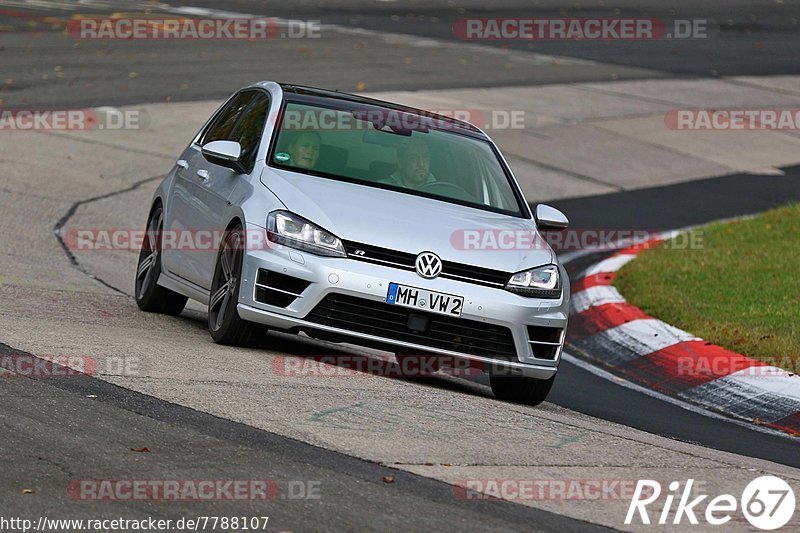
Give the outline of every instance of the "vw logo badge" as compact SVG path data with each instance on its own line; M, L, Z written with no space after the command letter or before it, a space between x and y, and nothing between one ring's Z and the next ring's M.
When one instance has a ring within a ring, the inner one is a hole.
M416 272L422 277L428 279L436 278L441 273L443 265L441 260L435 253L429 252L422 252L417 257L415 263Z

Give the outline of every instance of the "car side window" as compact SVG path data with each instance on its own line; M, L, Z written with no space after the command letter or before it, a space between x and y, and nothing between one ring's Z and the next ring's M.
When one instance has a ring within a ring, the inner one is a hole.
M252 101L247 109L241 114L241 118L232 131L227 140L239 142L241 149L241 156L240 161L247 170L248 174L253 169L258 148L261 139L269 108L269 97L264 93L259 93Z
M243 112L255 97L257 93L256 91L245 91L234 97L231 101L206 130L199 141L201 146L209 142L220 140L229 140L229 137Z

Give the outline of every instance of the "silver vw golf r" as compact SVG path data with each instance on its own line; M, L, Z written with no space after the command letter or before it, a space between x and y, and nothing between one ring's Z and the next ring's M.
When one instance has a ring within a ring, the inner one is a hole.
M536 230L566 228L568 219L554 208L539 204L533 214L498 147L479 129L468 123L406 107L342 93L264 81L238 91L220 107L183 152L154 195L135 279L136 303L145 311L180 314L189 297L208 305L208 327L216 343L245 344L270 329L388 349L404 358L417 353L436 360L458 361L487 372L496 397L535 405L545 400L557 372L568 319L569 282L565 270Z

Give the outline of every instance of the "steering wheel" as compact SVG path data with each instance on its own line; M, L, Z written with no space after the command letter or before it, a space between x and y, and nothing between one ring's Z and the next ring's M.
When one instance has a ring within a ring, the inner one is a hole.
M439 181L426 184L417 189L422 192L427 192L446 197L469 201L475 202L476 200L474 196L460 186L449 182L437 182Z

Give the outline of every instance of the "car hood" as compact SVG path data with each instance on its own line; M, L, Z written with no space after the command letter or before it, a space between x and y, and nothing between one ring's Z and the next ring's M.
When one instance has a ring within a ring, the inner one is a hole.
M534 221L378 188L301 174L267 167L261 175L261 182L275 194L289 210L333 233L341 239L415 254L425 251L433 251L444 260L510 272L556 262L555 254L537 235Z

